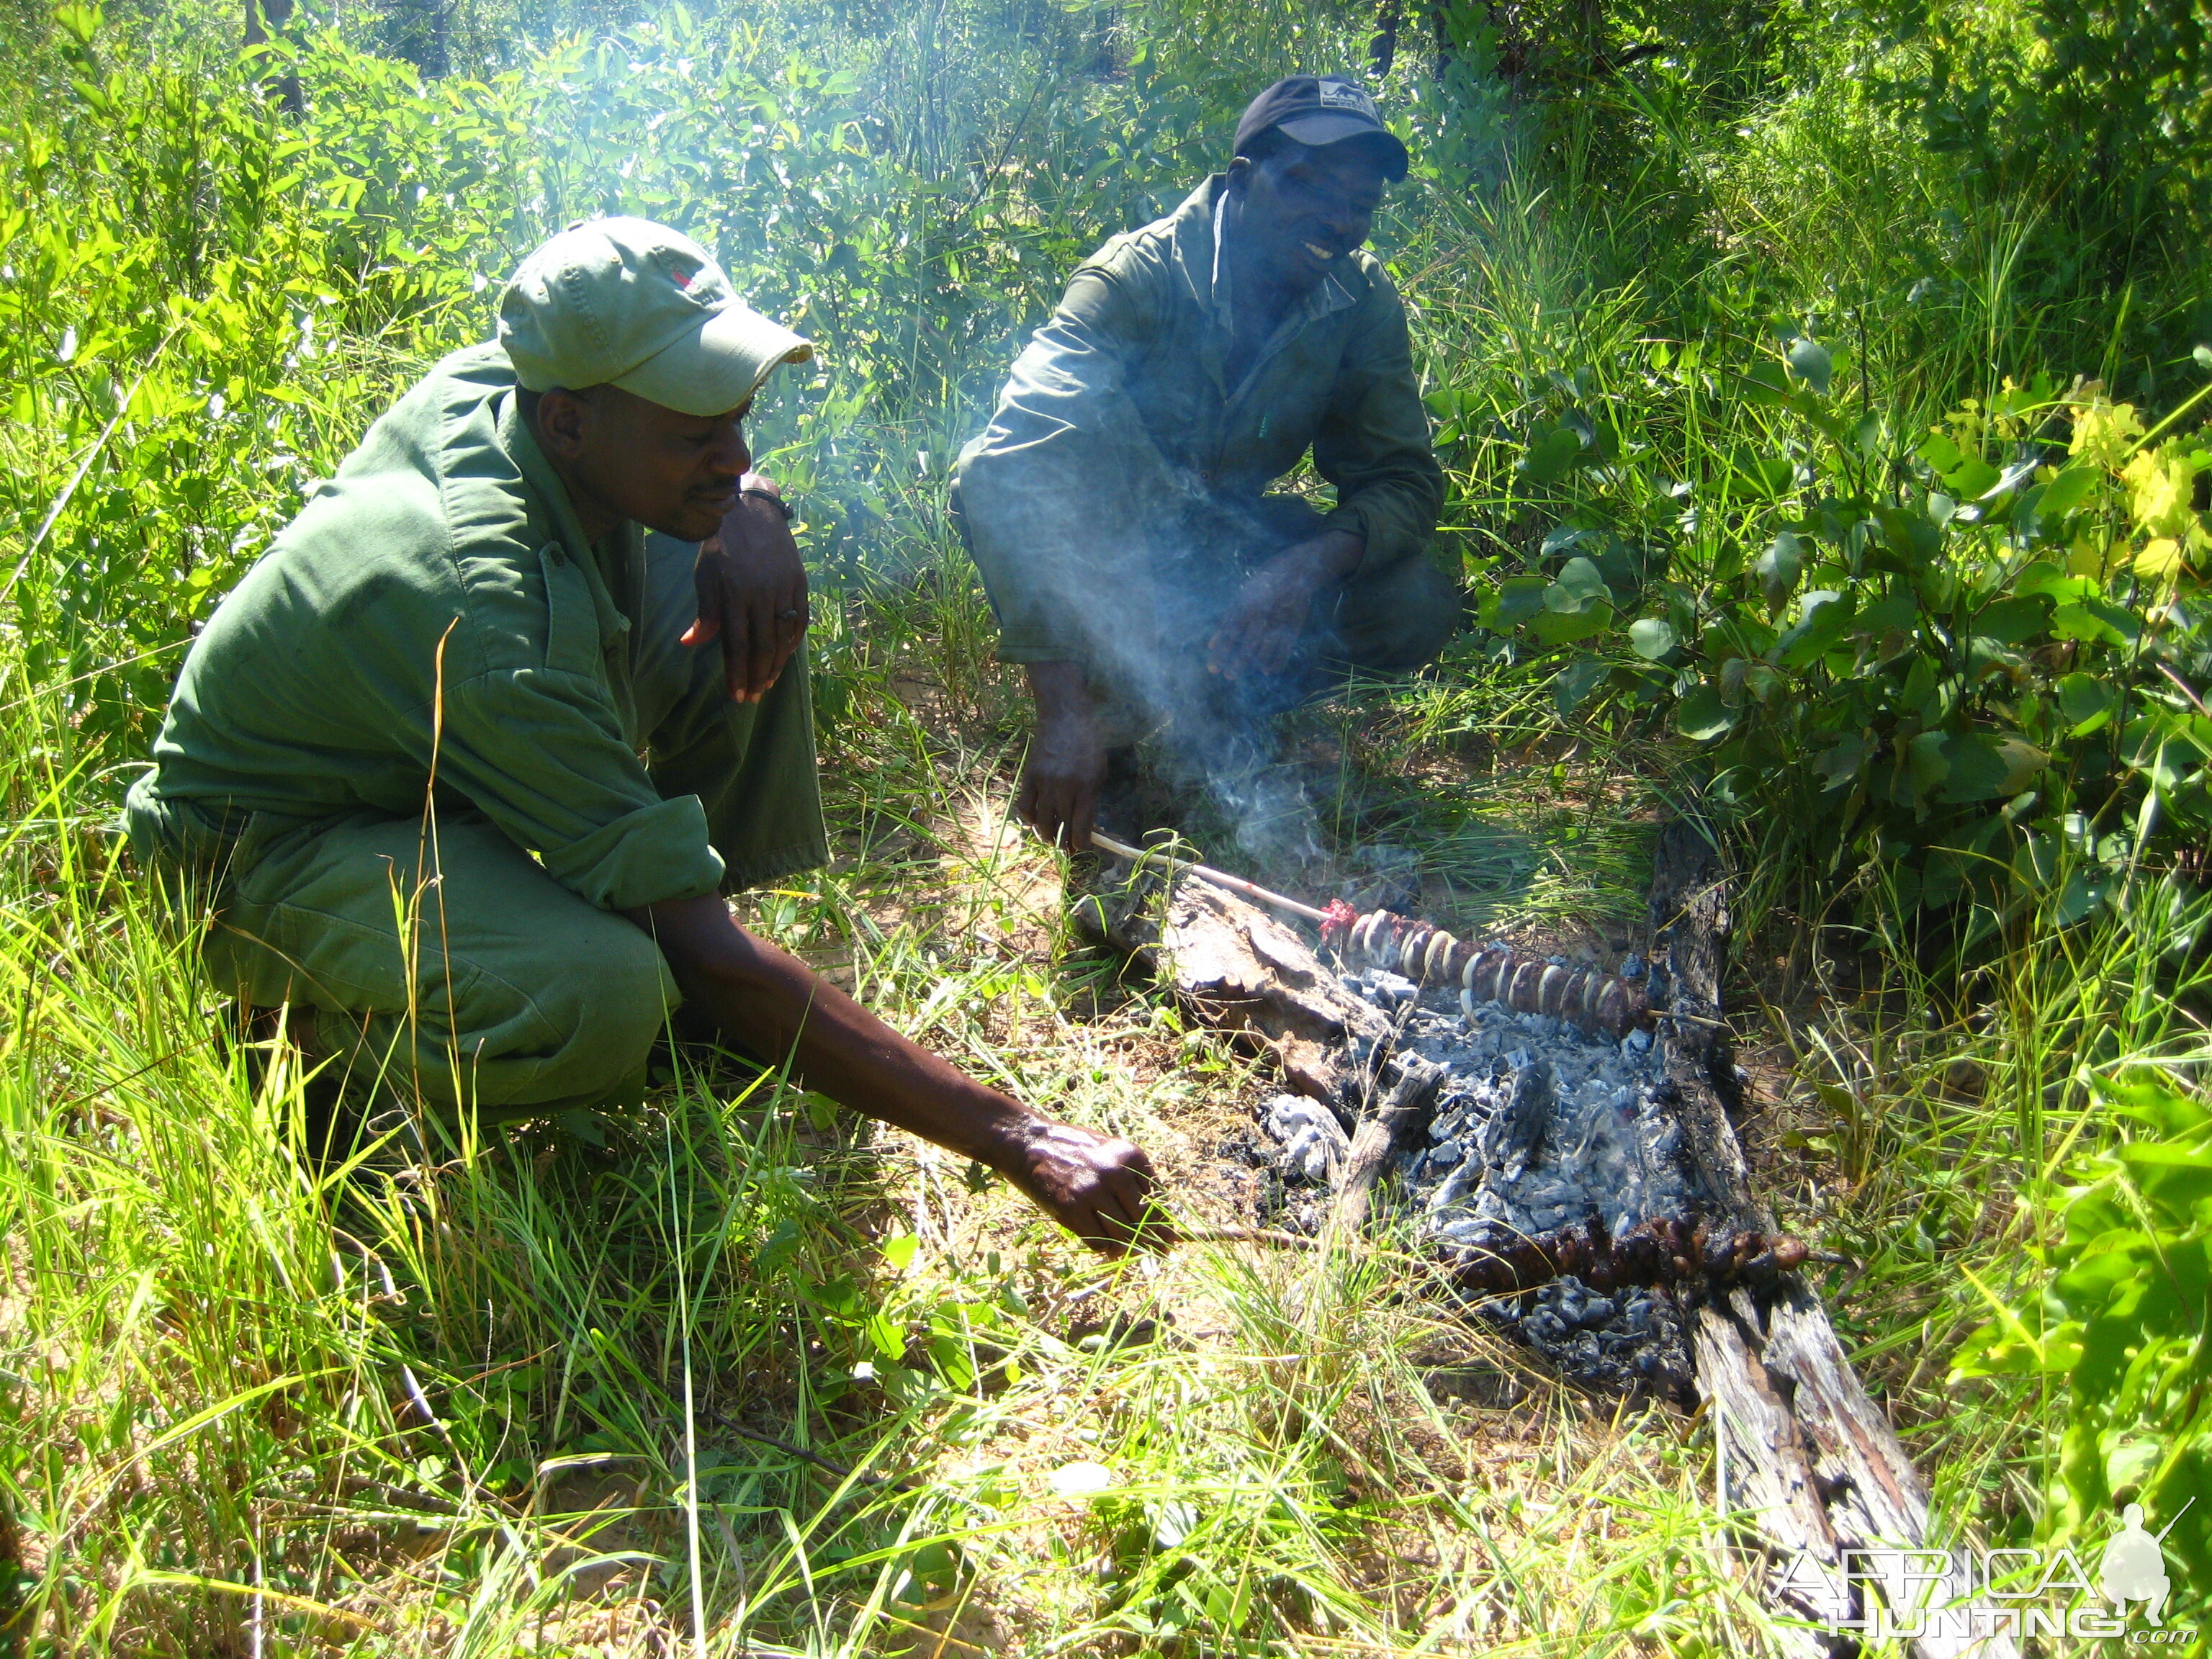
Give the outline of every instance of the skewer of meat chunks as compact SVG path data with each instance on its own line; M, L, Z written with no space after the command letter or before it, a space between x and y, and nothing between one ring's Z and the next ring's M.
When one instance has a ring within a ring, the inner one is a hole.
M1133 860L1153 860L1318 925L1322 942L1345 957L1382 965L1419 984L1458 985L1462 1008L1470 1013L1477 1001L1496 1001L1516 1012L1545 1014L1618 1040L1633 1028L1651 1028L1656 1018L1643 986L1592 967L1568 968L1494 944L1484 946L1460 940L1431 923L1385 910L1359 913L1342 899L1316 908L1224 872L1165 852L1128 845L1093 830L1091 842L1108 853Z
M1446 1250L1445 1265L1454 1280L1465 1291L1480 1295L1516 1294L1571 1273L1601 1292L1631 1285L1672 1285L1699 1297L1741 1282L1767 1285L1780 1273L1795 1272L1816 1256L1802 1240L1790 1235L1729 1229L1720 1224L1678 1217L1649 1218L1616 1239L1595 1213L1585 1223L1543 1235L1518 1235L1506 1229Z
M1656 1017L1643 985L1592 966L1571 967L1513 951L1499 943L1483 945L1461 939L1425 921L1381 909L1362 915L1339 900L1332 903L1320 925L1322 939L1347 958L1378 964L1419 984L1458 985L1462 1007L1471 1013L1477 1002L1495 1001L1519 1012L1541 1013L1617 1039L1633 1029L1652 1027Z

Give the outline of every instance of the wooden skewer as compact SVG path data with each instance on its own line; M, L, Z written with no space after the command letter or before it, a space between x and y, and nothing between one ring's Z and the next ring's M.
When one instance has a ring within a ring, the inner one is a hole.
M1246 1243L1298 1249L1318 1249L1322 1247L1321 1240L1282 1231L1227 1224L1176 1223L1177 1237L1183 1242Z
M1158 860L1173 871L1188 872L1210 883L1264 904L1322 924L1329 919L1327 912L1210 866L1177 857L1164 850L1142 848L1117 840L1094 830L1090 838L1095 847L1133 861ZM1717 1029L1722 1028L1723 1022L1682 1012L1662 1011L1662 1017Z
M1210 883L1278 909L1285 910L1317 923L1327 921L1328 913L1212 866L1173 856L1166 852L1131 846L1094 830L1090 837L1094 846L1131 860L1158 860L1173 869L1189 872Z

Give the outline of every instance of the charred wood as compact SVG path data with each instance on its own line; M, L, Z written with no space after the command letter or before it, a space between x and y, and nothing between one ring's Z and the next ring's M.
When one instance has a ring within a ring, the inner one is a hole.
M1410 1054L1400 1054L1391 1061L1399 1077L1374 1114L1361 1123L1339 1174L1338 1188L1328 1230L1339 1237L1354 1235L1366 1224L1377 1182L1393 1162L1419 1139L1428 1122L1448 1069Z

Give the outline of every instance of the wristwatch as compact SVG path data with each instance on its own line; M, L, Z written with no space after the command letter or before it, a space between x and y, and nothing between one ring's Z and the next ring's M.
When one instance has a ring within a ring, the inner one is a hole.
M793 510L781 496L769 490L755 486L741 488L738 493L741 496L765 501L775 507L787 524L792 522L795 516Z

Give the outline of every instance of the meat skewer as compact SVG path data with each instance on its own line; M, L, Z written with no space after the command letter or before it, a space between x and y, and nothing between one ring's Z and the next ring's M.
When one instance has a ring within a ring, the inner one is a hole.
M1563 1274L1575 1273L1598 1291L1635 1285L1673 1285L1698 1293L1739 1282L1768 1284L1779 1273L1796 1271L1813 1255L1802 1241L1792 1236L1733 1230L1677 1217L1650 1218L1616 1239L1595 1215L1588 1223L1543 1235L1516 1235L1504 1230L1446 1253L1446 1269L1461 1289L1476 1295L1510 1294L1534 1288Z
M1340 900L1332 904L1320 926L1322 941L1349 958L1380 965L1419 984L1458 985L1462 1007L1471 1013L1475 1002L1495 1001L1517 1012L1545 1014L1618 1039L1634 1028L1649 1028L1656 1018L1644 987L1590 966L1570 967L1513 951L1500 944L1480 945L1461 940L1431 923L1382 909L1361 915Z
M1121 842L1094 830L1090 838L1093 845L1107 852L1133 861L1150 861L1166 866L1169 869L1194 874L1203 880L1277 909L1291 913L1318 924L1326 924L1333 912L1304 903L1205 864L1176 857L1163 849L1138 848Z
M1318 908L1226 872L1160 850L1133 847L1094 830L1090 839L1101 850L1133 860L1152 860L1318 925L1322 942L1346 957L1382 965L1419 984L1459 986L1462 1008L1470 1013L1477 1002L1495 1001L1520 1012L1541 1013L1617 1039L1635 1028L1650 1029L1656 1018L1643 986L1592 967L1570 968L1494 945L1480 946L1457 939L1431 923L1385 910L1360 913L1341 899Z

